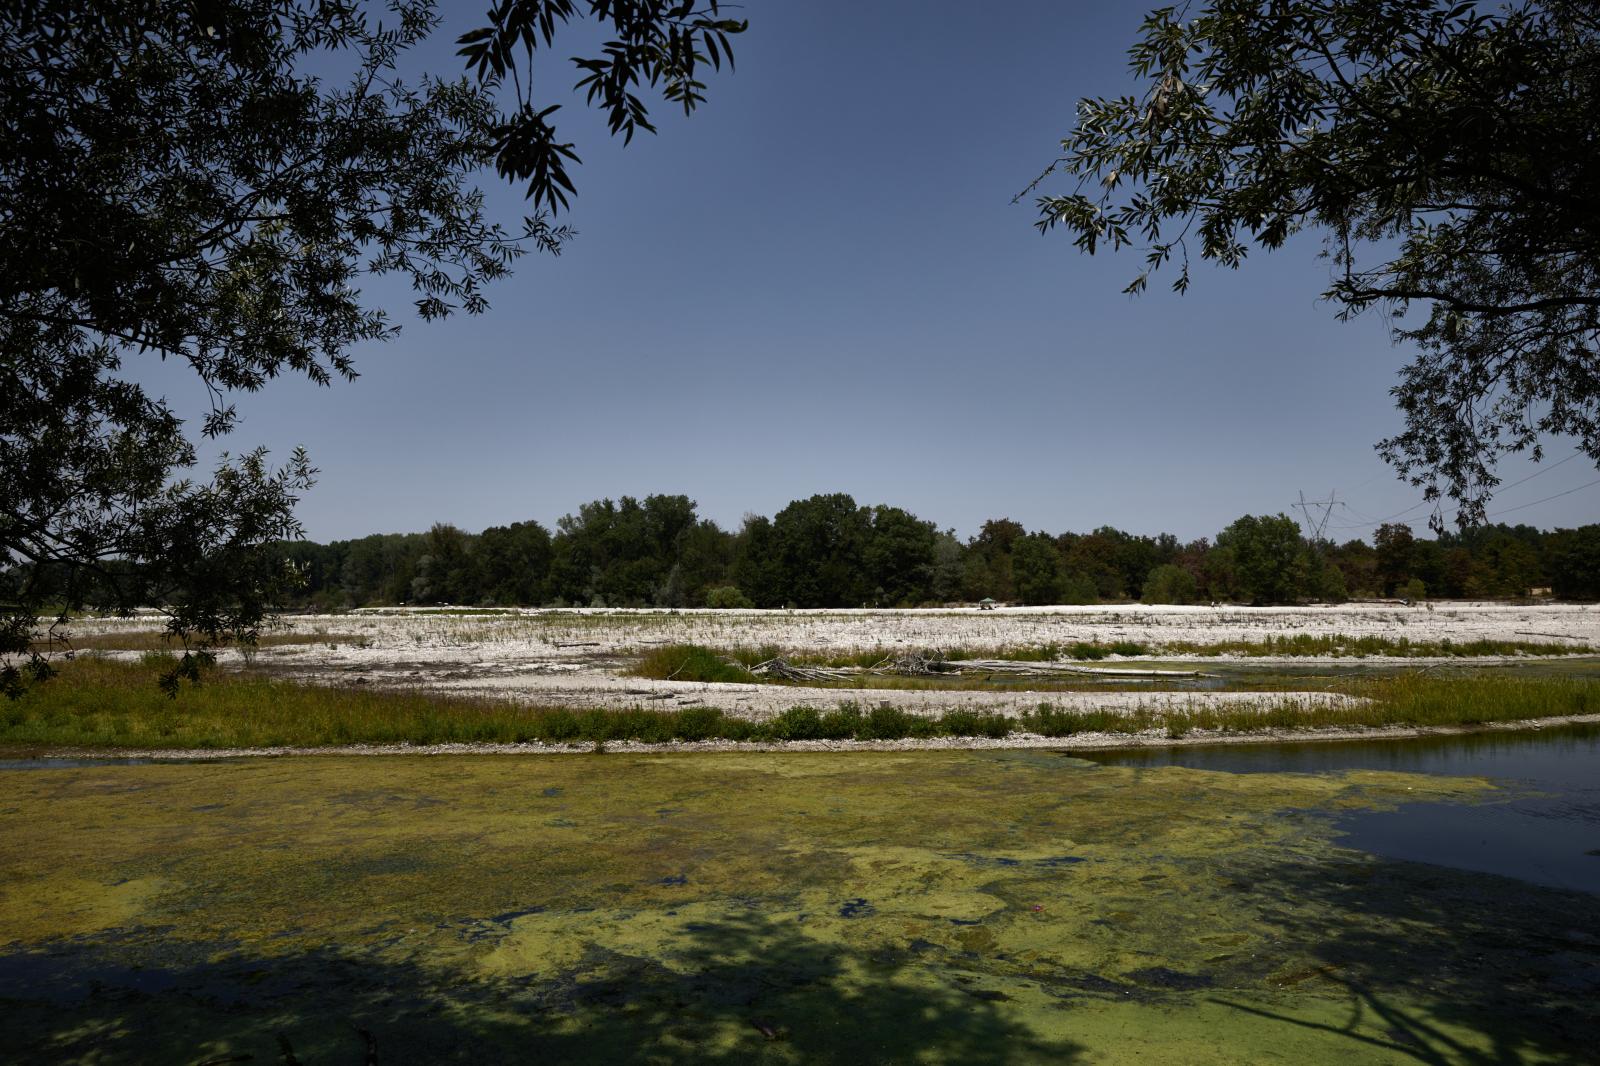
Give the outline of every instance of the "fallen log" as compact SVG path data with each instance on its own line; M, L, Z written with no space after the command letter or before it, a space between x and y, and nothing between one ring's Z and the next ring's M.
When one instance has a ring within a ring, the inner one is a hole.
M1050 676L1063 675L1166 679L1201 678L1218 676L1197 670L1166 670L1146 668L1125 668L1091 667L1052 661L1047 662L1000 660L956 660L934 662L935 673L953 673L974 672L1004 674L1011 676Z

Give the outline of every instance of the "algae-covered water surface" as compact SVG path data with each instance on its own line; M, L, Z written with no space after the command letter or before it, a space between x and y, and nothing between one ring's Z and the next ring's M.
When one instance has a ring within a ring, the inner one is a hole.
M1356 769L1305 774L1104 766L1045 751L259 759L197 764L70 766L0 772L0 1060L36 1062L1063 1062L1528 1062L1581 1060L1600 1021L1600 896L1369 855L1340 841L1340 817L1416 803L1492 804L1500 790L1482 778Z

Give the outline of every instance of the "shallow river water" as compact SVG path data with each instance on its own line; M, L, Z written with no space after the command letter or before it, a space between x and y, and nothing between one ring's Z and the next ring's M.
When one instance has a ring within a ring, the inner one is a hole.
M17 759L0 768L0 1061L114 1063L755 1062L1146 1063L1329 1062L1503 1063L1592 1061L1600 1019L1600 897L1594 879L1597 752L1594 732L1466 737L1449 743L1178 750L1083 758L1042 751L257 759L189 764L41 765Z
M1429 803L1404 804L1391 811L1361 811L1344 815L1338 823L1347 845L1383 856L1502 875L1542 885L1600 893L1600 726L1588 725L1532 731L1386 741L1145 749L1090 755L1095 761L1110 765L1150 767L1171 765L1233 773L1327 773L1358 769L1486 777L1503 786L1504 798L1470 805Z

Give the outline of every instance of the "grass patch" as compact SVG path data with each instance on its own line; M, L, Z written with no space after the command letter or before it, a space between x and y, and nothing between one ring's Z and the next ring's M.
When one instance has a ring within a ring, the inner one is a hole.
M1112 733L1137 734L1161 729L1174 739L1194 731L1248 733L1273 730L1364 729L1476 725L1600 713L1600 680L1566 678L1514 678L1498 677L1442 678L1412 672L1397 676L1354 681L1338 686L1336 690L1366 701L1348 705L1309 705L1293 698L1254 706L1192 706L1159 710L1138 709L1129 713L1065 710L1042 704L1019 721L1022 729L1052 737L1066 737L1078 733Z
M793 664L810 666L870 668L910 654L954 662L978 659L1000 659L1023 662L1098 661L1111 655L1142 656L1151 654L1151 648L1125 641L1107 644L1085 642L985 648L918 649L878 647L865 650L830 652L805 652L786 649L776 645L746 646L714 649L692 644L671 645L647 651L633 673L638 676L660 679L709 681L732 680L749 682L761 679L736 671L734 676L716 676L735 663L747 669L770 659L782 658Z
M137 664L86 658L62 664L61 674L14 701L0 701L0 744L18 747L163 748L202 750L235 747L325 747L357 743L586 743L632 740L654 743L719 739L756 741L871 740L951 736L1000 738L1017 731L1064 739L1080 733L1163 733L1177 738L1195 731L1249 733L1262 730L1467 725L1600 713L1600 681L1580 678L1443 678L1419 673L1351 682L1339 689L1367 701L1347 706L1308 706L1291 698L1262 706L1068 710L1044 704L1018 718L957 708L934 718L883 705L867 711L849 703L828 711L796 706L765 723L753 723L705 706L680 710L531 708L423 693L301 685L246 673L212 670L203 684L169 700L155 685L167 658L151 654Z
M698 645L684 644L658 648L647 653L631 672L634 676L663 680L673 680L695 682L750 682L757 680L739 662L710 649Z
M212 670L199 687L185 686L175 700L158 690L155 680L170 659L154 653L136 664L88 658L62 663L58 677L33 687L18 701L0 700L0 743L19 746L206 749L279 746L322 747L358 743L437 743L595 742L628 739L659 743L676 740L749 739L756 727L707 707L665 712L650 710L583 710L518 707L500 703L409 692L305 685L244 673Z
M1402 637L1297 634L1280 636L1270 635L1259 641L1238 640L1206 643L1172 642L1163 646L1170 653L1206 656L1235 655L1249 657L1363 657L1376 656L1403 658L1427 657L1434 658L1506 656L1551 656L1595 654L1591 646L1543 641L1494 640L1484 639L1458 642L1447 639L1436 641L1415 641Z

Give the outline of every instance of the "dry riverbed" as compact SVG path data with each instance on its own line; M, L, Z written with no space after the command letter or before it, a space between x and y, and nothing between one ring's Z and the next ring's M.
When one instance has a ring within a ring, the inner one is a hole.
M711 684L628 676L639 656L653 648L687 643L723 648L772 646L797 654L1025 647L1130 641L1147 647L1163 663L1311 668L1332 679L1356 670L1506 664L1508 659L1201 657L1171 653L1173 645L1265 640L1299 635L1463 643L1480 640L1537 642L1552 647L1600 647L1600 610L1581 605L1438 604L1434 605L1362 604L1289 608L1125 606L928 610L737 611L388 609L289 618L295 643L273 644L251 654L256 667L315 684L411 688L545 706L673 709L704 705L760 723L792 707L888 706L923 716L963 709L1015 716L1045 703L1067 711L1219 710L1340 705L1349 696L1283 684L1258 692L1221 684L1158 692L1152 684L1110 679L1090 690L1062 691L1023 683L980 689L814 687L760 684ZM72 632L106 644L159 629L159 615L75 622ZM1140 663L1114 656L1104 666ZM227 652L224 661L240 661L239 652Z

